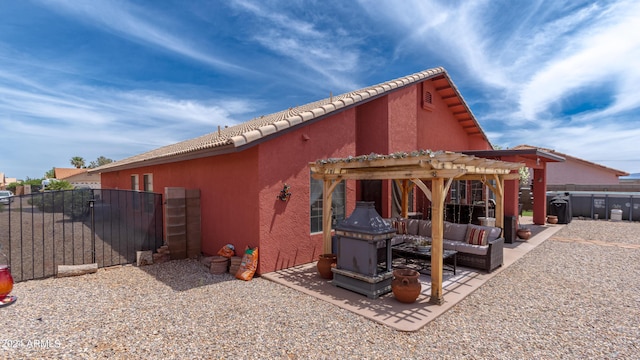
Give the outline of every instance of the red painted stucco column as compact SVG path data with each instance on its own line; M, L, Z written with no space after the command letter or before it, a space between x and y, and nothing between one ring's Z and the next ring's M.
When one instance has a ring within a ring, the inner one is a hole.
M519 203L519 180L508 180L504 182L504 216L515 216L517 223L519 215L518 213Z
M544 225L546 221L546 164L545 162L542 169L534 169L533 174L533 194L534 198L533 211L533 220L534 224L540 225Z

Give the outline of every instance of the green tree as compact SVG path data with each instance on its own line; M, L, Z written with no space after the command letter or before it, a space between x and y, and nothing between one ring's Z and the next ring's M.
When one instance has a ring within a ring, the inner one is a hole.
M27 177L25 181L23 181L23 184L28 185L41 185L43 179L41 178L34 178L34 179Z
M84 158L77 156L71 158L70 163L74 166L79 169L85 167L85 162Z
M45 178L55 178L55 167L51 167L53 168L45 173Z
M57 181L53 181L47 186L45 190L49 190L53 191L58 190L70 190L74 188L72 184L67 181L63 180L59 180Z
M103 156L101 156L96 159L98 160L92 161L90 163L89 168L96 168L100 166L108 164L113 162L113 160L105 157Z

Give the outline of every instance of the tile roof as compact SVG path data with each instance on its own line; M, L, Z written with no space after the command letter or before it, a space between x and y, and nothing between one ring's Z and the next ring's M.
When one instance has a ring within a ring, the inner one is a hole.
M220 151L238 148L284 130L331 113L354 105L403 87L428 79L436 77L445 78L449 83L477 127L481 135L486 138L457 89L449 78L444 68L438 67L372 86L328 98L268 115L258 117L238 125L226 128L188 140L162 147L90 170L90 172L106 172L158 163L174 161L190 154L206 152L207 156L213 155Z
M88 171L88 169L68 168L54 168L55 179L62 180L78 174L84 173Z
M532 146L525 144L516 146L512 149L538 149L542 151L561 156L565 158L573 159L577 161L585 164L592 167L597 167L607 171L613 172L617 176L625 176L629 175L629 173L619 170L611 168L579 158L566 154L564 154L555 150L546 148Z

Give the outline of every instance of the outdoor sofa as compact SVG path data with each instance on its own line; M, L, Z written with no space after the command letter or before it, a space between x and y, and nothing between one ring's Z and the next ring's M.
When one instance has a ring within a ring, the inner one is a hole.
M498 227L481 226L470 224L458 224L444 221L443 244L444 250L457 250L457 265L480 269L490 273L503 264L503 257L504 239L501 235L502 229ZM405 219L385 219L396 229L397 234L391 241L392 247L410 240L405 235L413 235L411 240L426 238L431 239L431 220Z

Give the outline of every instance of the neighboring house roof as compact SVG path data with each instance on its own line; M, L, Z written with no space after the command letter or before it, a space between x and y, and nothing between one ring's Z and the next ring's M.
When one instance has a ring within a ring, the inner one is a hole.
M163 147L89 170L91 172L107 172L169 162L185 160L237 151L249 146L257 144L267 138L313 120L318 120L327 116L385 95L398 89L426 80L443 81L436 86L436 90L443 99L461 125L469 135L480 135L489 143L488 139L458 90L443 67L437 67L383 83L325 99L272 114L258 117L244 123L235 126L222 129L199 137Z
M629 175L629 173L619 170L611 168L595 163L569 155L550 149L532 146L530 145L523 144L514 147L511 149L537 149L549 153L558 155L563 157L568 160L573 160L584 164L588 166L599 168L606 171L613 172L617 176L625 176Z
M55 178L59 180L63 180L75 175L87 172L88 170L89 169L69 168L54 168L54 174Z

